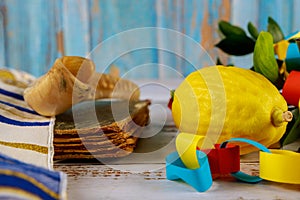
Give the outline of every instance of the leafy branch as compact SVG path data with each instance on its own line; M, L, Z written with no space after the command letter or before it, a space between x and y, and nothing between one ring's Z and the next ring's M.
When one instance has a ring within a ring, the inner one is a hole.
M221 50L230 55L241 56L253 53L255 44L258 37L259 33L258 29L250 22L248 23L247 28L249 33L251 37L247 36L247 33L240 27L233 25L228 22L224 21L220 21L218 25L220 31L223 37L223 38L220 42L216 44L216 47L220 48ZM268 32L272 35L273 39L273 43L275 43L284 39L284 35L281 28L280 27L275 20L270 17L268 19L267 33Z
M220 42L216 44L216 47L221 49L224 52L230 55L237 56L241 56L253 53L253 66L251 69L263 75L273 83L278 89L282 89L286 78L289 74L286 65L286 53L289 43L296 42L300 52L300 39L294 36L286 40L281 28L275 20L268 16L268 21L267 30L259 32L259 31L250 21L247 26L248 36L245 30L240 27L231 24L225 21L220 21L218 25L222 38ZM298 126L300 122L299 109L297 108L292 109L294 117L293 121L289 123L286 132L280 141L282 145L290 143L300 137L300 129ZM217 63L222 64L218 57ZM276 60L275 54L277 54L277 58Z
M278 42L284 40L284 35L281 28L275 20L268 16L268 21L267 30L259 32L257 28L250 22L248 23L247 28L249 35L248 37L247 32L240 27L233 25L228 22L224 21L220 21L218 25L219 26L219 30L223 39L215 46L219 48L226 53L230 55L237 56L241 56L253 53L253 70L264 75L267 78L279 89L283 87L285 76L284 78L285 69L283 69L281 61L275 58L273 45Z

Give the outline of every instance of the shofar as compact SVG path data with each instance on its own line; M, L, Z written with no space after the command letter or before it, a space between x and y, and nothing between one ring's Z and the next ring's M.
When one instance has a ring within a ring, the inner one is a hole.
M38 113L45 116L54 116L62 113L69 109L73 105L86 100L106 98L118 98L134 100L138 100L140 93L138 86L131 81L123 79L106 74L96 73L94 63L90 60L82 57L74 56L66 56L56 60L51 69L44 75L35 81L32 85L25 89L24 94L24 98L28 105Z

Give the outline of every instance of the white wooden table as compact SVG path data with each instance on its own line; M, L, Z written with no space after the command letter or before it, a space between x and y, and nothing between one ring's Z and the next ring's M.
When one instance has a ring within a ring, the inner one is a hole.
M165 170L165 163L164 159L167 154L175 150L174 145L174 139L176 135L176 130L172 127L165 127L161 132L152 137L140 139L135 153L128 157L117 160L108 165L102 165L98 163L68 163L60 162L55 164L55 169L67 173L68 177L68 197L73 200L80 199L123 199L141 199L145 200L149 199L176 199L180 200L193 199L223 199L242 200L246 199L279 200L292 200L300 199L300 185L284 184L266 181L255 184L250 184L239 182L230 177L225 177L214 180L212 187L207 191L202 193L198 192L190 186L183 182L177 181L170 181L166 179ZM258 174L257 154L253 154L242 158L241 170L251 174ZM299 148L300 142L290 146L293 148ZM153 130L154 127L149 127Z
M58 166L57 169L64 171L69 175L68 182L68 195L69 199L145 199L177 199L181 200L186 199L234 199L238 200L247 199L260 199L265 200L269 199L276 200L300 199L300 185L294 185L280 184L264 181L257 184L251 184L241 183L229 178L216 180L213 183L212 187L207 191L203 193L196 192L193 188L182 182L165 180L165 172L163 164L154 164L153 167L161 169L152 172L144 171L146 172L136 174L126 171L115 170L106 166L96 165L77 165ZM131 165L123 165L124 168L131 168ZM136 164L132 167L142 167L144 166Z

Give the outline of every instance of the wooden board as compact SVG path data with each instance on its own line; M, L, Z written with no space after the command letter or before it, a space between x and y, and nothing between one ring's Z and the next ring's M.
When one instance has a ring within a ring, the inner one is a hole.
M102 165L78 164L73 164L69 165L56 165L55 169L63 171L68 174L68 197L73 200L80 199L143 199L147 200L154 199L172 199L176 200L189 199L233 199L240 200L244 199L271 200L294 200L299 199L300 193L300 185L281 184L272 182L264 181L257 184L253 184L241 183L230 177L215 180L211 188L207 191L203 193L196 192L192 187L182 182L166 180L164 164L137 164L115 165L110 166ZM242 169L248 168L252 168L252 163L248 164L242 164ZM146 169L145 171L134 173L135 169ZM147 170L148 166L155 170L153 171Z

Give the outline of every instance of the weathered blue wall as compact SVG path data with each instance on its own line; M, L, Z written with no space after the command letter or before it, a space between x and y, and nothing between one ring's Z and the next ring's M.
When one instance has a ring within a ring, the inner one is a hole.
M97 55L97 50L91 51L102 42L123 31L145 27L158 27L172 29L185 34L203 46L214 60L218 56L226 63L229 57L213 46L220 40L217 31L217 24L220 19L229 20L234 24L246 27L248 22L252 21L260 30L266 29L268 16L272 17L282 26L285 35L300 29L300 0L253 0L249 1L243 0L49 0L0 0L0 65L24 70L38 76L48 71L55 59L63 55L75 55L86 56L93 52L90 56L96 63L98 72L103 70L104 66L99 66L102 62L102 56L111 56L118 53L118 49L125 48L137 42L151 44L155 47L172 45L185 55L192 55L191 48L183 41L179 40L173 41L163 32L150 32L142 36L134 32L133 36L119 41L109 48L101 55ZM161 78L172 77L171 73L158 67L155 63L173 68L187 75L192 69L188 61L178 55L153 48L146 48L124 53L115 58L113 63L120 68L123 74L138 66L143 65L142 71L134 71L128 76L143 78ZM240 58L231 58L231 62L246 68L251 64L251 55ZM211 63L205 54L197 55L204 66Z

